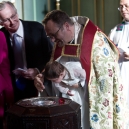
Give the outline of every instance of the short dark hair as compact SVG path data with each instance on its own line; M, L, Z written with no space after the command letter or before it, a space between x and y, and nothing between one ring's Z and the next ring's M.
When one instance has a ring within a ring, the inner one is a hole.
M51 20L55 23L58 24L56 25L60 27L66 22L67 22L71 25L75 24L73 22L68 15L69 14L67 14L64 12L60 10L54 10L50 12L46 14L46 15L43 21L42 22L44 25L47 24L48 21Z
M50 79L59 78L60 74L64 71L65 67L61 64L55 61L54 62L50 62L46 64L44 73L43 73L45 77Z

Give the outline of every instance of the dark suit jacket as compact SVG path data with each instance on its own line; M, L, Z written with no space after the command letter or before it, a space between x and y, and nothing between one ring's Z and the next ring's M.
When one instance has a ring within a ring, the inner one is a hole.
M24 34L25 46L26 60L27 64L27 68L38 68L40 72L44 69L44 67L46 64L50 59L53 46L52 42L47 38L43 25L37 22L31 21L25 21L21 20L22 24L23 24ZM11 70L13 83L15 95L16 101L20 99L22 99L28 97L33 97L36 95L37 91L35 88L34 83L32 80L26 80L26 83L27 85L24 91L19 91L16 86L15 83L15 77L13 73L12 74L12 70L14 70L14 58L13 51L11 45L9 32L3 27L1 30L3 31L6 37L9 53L9 57L11 66ZM21 93L23 94L20 94Z

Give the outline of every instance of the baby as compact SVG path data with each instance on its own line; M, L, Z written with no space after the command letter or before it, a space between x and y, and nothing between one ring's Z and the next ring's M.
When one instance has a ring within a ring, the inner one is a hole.
M81 66L79 62L68 62L64 65L61 64L55 61L51 63L49 63L46 65L44 75L47 79L52 81L54 86L63 94L68 94L66 95L72 96L74 95L73 92L75 88L81 88L85 86L85 82L86 76L85 70L81 68Z

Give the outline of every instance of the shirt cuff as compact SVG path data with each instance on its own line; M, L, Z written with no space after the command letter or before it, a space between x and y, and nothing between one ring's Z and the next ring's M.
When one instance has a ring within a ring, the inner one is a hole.
M68 88L64 88L64 91L63 89L62 93L67 94L67 92L70 90Z

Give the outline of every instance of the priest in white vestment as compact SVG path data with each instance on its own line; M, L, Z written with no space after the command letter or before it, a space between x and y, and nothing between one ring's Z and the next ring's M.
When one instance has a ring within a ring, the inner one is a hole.
M124 18L122 22L122 23L119 24L114 27L111 31L109 35L109 38L114 42L118 49L120 53L119 61L118 61L120 69L120 73L122 78L123 84L124 85L125 97L127 102L128 108L129 106L129 0L120 0L120 7L118 8L120 12L122 17Z

